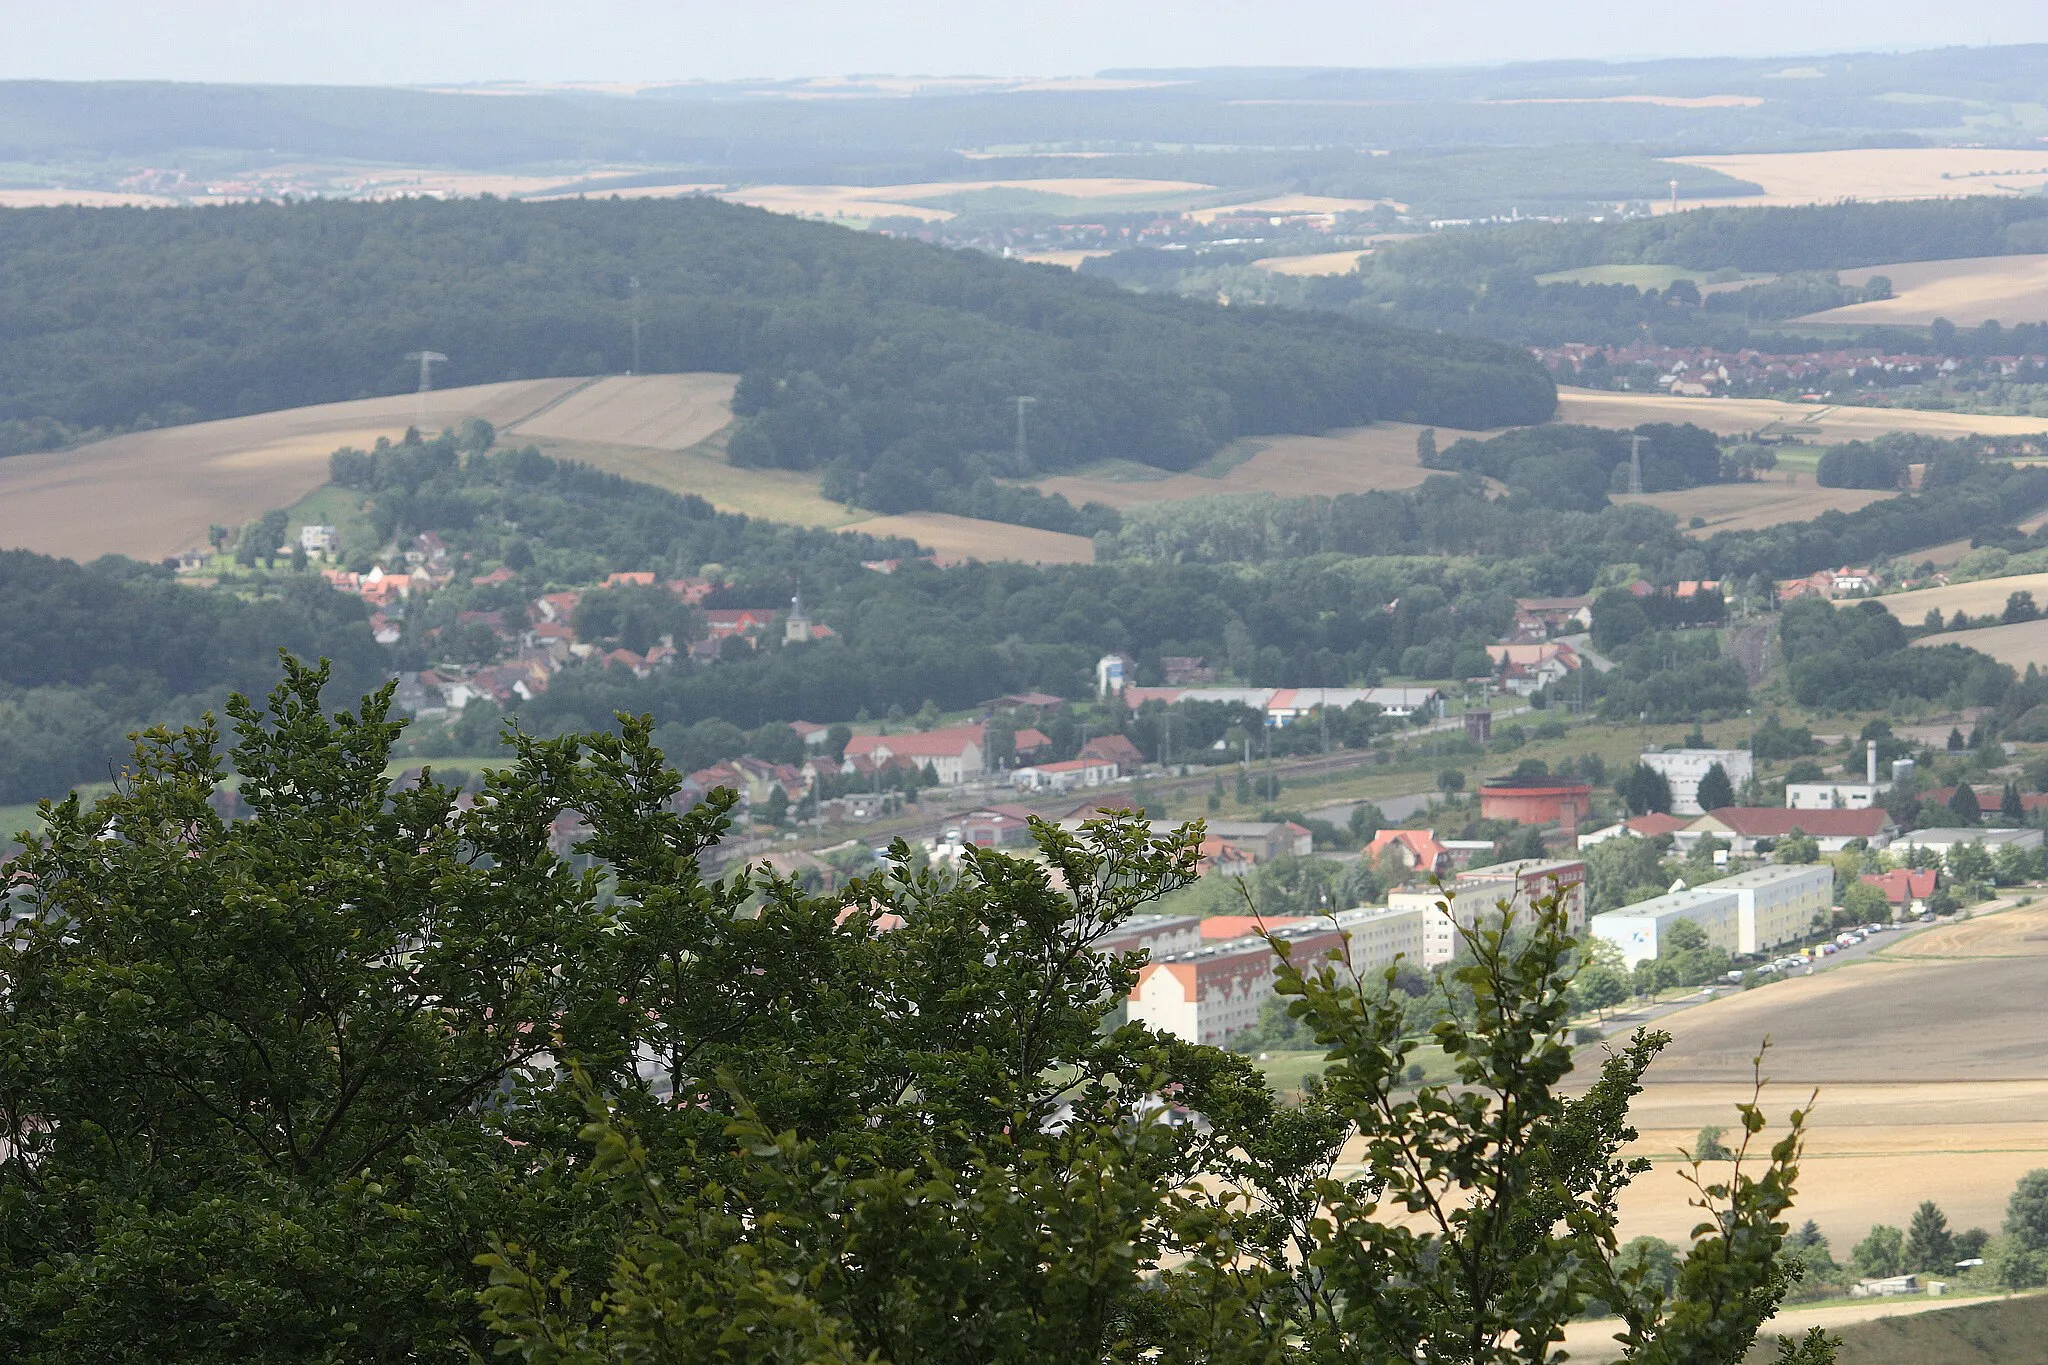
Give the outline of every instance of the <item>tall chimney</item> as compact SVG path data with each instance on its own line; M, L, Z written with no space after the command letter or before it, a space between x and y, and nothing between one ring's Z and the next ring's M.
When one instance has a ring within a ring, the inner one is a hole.
M1867 746L1867 782L1874 787L1878 780L1878 748L1876 740L1870 740Z

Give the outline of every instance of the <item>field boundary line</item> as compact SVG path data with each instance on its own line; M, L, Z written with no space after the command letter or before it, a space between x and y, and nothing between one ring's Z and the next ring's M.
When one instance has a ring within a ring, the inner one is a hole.
M600 375L585 378L575 385L508 423L499 430L501 434L513 432L524 423L539 417L604 379L614 376Z

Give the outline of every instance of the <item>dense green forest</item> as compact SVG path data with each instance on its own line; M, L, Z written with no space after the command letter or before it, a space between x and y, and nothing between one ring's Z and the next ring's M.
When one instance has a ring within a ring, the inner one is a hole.
M73 429L184 421L406 389L412 378L404 354L425 344L452 357L438 378L448 384L627 369L631 312L643 309L642 370L739 372L730 456L737 464L826 469L832 495L886 511L928 506L992 473L1020 475L1114 456L1184 470L1241 434L1315 431L1387 417L1479 428L1547 419L1555 402L1552 381L1530 357L1493 345L1333 316L1134 295L1060 269L1011 263L700 199L519 204L498 201L262 204L190 210L37 209L0 211L0 415L18 449ZM1018 463L1012 395L1034 395L1028 464Z
M20 802L60 793L77 783L107 778L130 749L127 732L148 724L196 717L203 708L218 707L230 689L265 691L276 677L278 649L334 660L336 686L360 692L381 682L387 668L387 654L372 641L361 602L332 592L319 579L287 579L247 597L175 586L162 570L111 557L86 566L20 551L0 551L0 611L11 624L0 644L0 802Z
M1420 454L1426 467L1483 474L1559 510L1592 511L1608 506L1607 492L1627 492L1632 447L1631 433L1591 427L1555 424L1514 430L1489 440L1462 439L1439 451L1430 437ZM1722 481L1729 476L1715 435L1693 424L1640 424L1632 434L1643 438L1640 447L1642 492L1684 489Z

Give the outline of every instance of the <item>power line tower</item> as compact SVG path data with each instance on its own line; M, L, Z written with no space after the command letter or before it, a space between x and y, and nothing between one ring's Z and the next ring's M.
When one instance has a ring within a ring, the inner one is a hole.
M1645 437L1633 434L1630 438L1630 467L1628 493L1639 494L1643 493L1640 449Z
M419 363L419 373L417 409L418 417L417 425L424 437L430 424L427 395L431 390L433 364L448 362L448 356L428 349L407 353L405 358Z
M1028 471L1028 454L1026 420L1026 408L1037 401L1036 396L1016 396L1011 400L1016 406L1016 453L1020 475Z
M638 375L641 369L641 327L640 294L641 284L635 275L629 278L631 343L631 366L627 374Z

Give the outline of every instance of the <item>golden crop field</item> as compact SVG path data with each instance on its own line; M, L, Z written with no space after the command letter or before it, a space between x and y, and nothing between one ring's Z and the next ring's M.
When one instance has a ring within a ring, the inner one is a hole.
M1977 580L1881 596L1873 599L1907 625L1920 625L1929 609L1938 609L1947 617L1960 610L1974 617L2001 611L2010 593L2021 590L2032 592L2038 602L2048 604L2048 572ZM1944 635L1939 642L1961 637Z
M1922 411L1907 409L1794 403L1768 399L1704 398L1578 388L1559 386L1557 421L1623 429L1650 422L1690 422L1722 435L1738 435L1778 426L1796 428L1801 442L1824 445L1871 438L1887 432L1910 432L1951 438L1966 435L2028 435L2048 433L2048 418L2038 418Z
M1611 495L1614 503L1651 505L1676 515L1684 527L1696 516L1705 523L1701 528L1689 528L1692 535L1703 537L1722 531L1754 530L1790 522L1807 522L1828 511L1854 511L1895 494L1872 490L1821 488L1808 473L1790 481L1782 475L1751 482L1712 485L1690 489L1638 495Z
M739 376L716 373L604 377L581 385L544 409L503 429L506 439L550 438L679 451L702 443L732 422L731 401Z
M1653 1162L1620 1196L1620 1237L1654 1235L1683 1247L1701 1220L1679 1151L1692 1148L1701 1127L1718 1126L1731 1146L1741 1138L1736 1106L1751 1098L1754 1060L1765 1037L1764 1145L1781 1135L1790 1109L1810 1110L1791 1222L1816 1221L1840 1261L1878 1222L1903 1228L1923 1199L1938 1203L1953 1229L2001 1227L2007 1198L2020 1177L2048 1163L2048 1017L2033 1004L2048 981L2048 902L1893 937L1877 958L1728 995L1655 1021L1672 1037L1629 1112L1639 1136L1623 1153ZM1914 1299L1787 1309L1765 1331L1769 1336L1954 1306L1954 1301ZM1575 1359L1613 1360L1612 1325L1584 1321L1569 1328L1568 1345ZM1336 1174L1350 1175L1364 1154L1354 1140ZM1589 1082L1598 1053L1580 1058L1577 1085ZM1625 1038L1634 1025L1620 1014L1610 1035ZM1709 1179L1728 1168L1708 1165Z
M934 182L880 186L823 185L760 185L721 191L720 198L782 213L833 218L865 219L907 215L929 221L944 221L956 216L951 210L922 205L914 201L994 189L1017 189L1080 200L1151 197L1204 191L1214 187L1202 183L1122 177L1071 177L1063 178Z
M1264 258L1252 262L1254 267L1274 274L1292 276L1318 276L1350 274L1357 270L1364 257L1370 254L1370 249L1355 249L1342 251Z
M2048 153L1975 148L1902 148L1691 156L1671 158L1674 162L1708 168L1760 186L1764 194L1709 201L1684 201L1682 209L1716 204L1776 206L1834 202L1845 199L1890 200L2002 194L2031 194L2048 184Z
M1096 474L1061 475L1035 481L1042 492L1063 494L1075 506L1093 500L1117 508L1227 493L1271 492L1282 497L1413 488L1438 471L1424 469L1416 458L1416 438L1423 428L1414 424L1387 422L1315 436L1294 435L1244 438L1228 458L1250 449L1255 452L1238 462L1223 457L1214 463L1232 466L1214 477L1191 473L1166 474L1141 467L1123 471L1138 477L1115 478ZM1479 433L1443 428L1437 430L1440 445Z
M204 544L209 524L237 524L270 509L289 506L327 481L328 457L339 446L370 447L379 435L396 439L421 417L418 395L406 394L299 408L129 434L62 450L0 459L0 545L86 560L111 551L151 560ZM437 391L427 396L425 426L438 429L474 415L508 425L579 384L574 378L518 381Z
M1693 281L1702 295L1733 291L1776 278L1772 275L1760 273L1747 274L1738 279L1713 282L1701 278L1706 272L1677 266L1657 264L1609 264L1584 267L1542 274L1535 277L1538 284L1559 283L1607 284L1632 285L1640 289L1665 289L1681 278Z
M271 509L296 505L327 482L328 456L340 446L371 447L379 436L398 439L409 424L435 430L480 415L500 428L503 445L523 444L655 486L700 496L722 510L794 524L909 537L949 557L1049 563L1091 562L1094 544L1088 538L940 514L882 517L823 498L816 472L744 469L727 464L723 450L735 377L724 373L520 381L435 391L427 397L424 422L417 394L350 401L136 433L69 449L0 460L0 545L84 560L112 551L151 560L204 544L209 524L236 525Z
M1874 276L1883 276L1893 283L1894 297L1811 313L1796 321L1876 325L1925 325L1940 316L1960 326L1975 326L1993 318L2006 324L2048 321L2048 253L1900 263L1840 271L1837 277L1845 284L1861 285Z
M1903 937L1878 958L1740 993L1659 1021L1674 1040L1653 1068L1632 1116L1641 1135L1633 1150L1657 1163L1621 1199L1625 1236L1647 1233L1682 1242L1695 1219L1675 1155L1705 1125L1731 1126L1734 1103L1748 1095L1750 1060L1768 1036L1766 1108L1775 1123L1819 1088L1794 1216L1815 1219L1841 1255L1878 1222L1902 1227L1921 1200L1933 1199L1956 1227L1998 1228L2007 1195L2020 1175L2048 1164L2048 1017L2033 1004L2048 980L2048 904L2008 911Z
M740 468L724 460L722 433L694 448L678 451L577 440L539 439L530 442L545 453L667 490L700 496L720 510L794 525L829 528L842 527L869 514L826 499L819 493L820 477L814 472Z
M0 190L0 208L22 208L64 206L105 207L164 207L176 204L178 200L155 194L58 188L17 188Z
M1186 213L1187 218L1206 224L1221 216L1239 214L1297 215L1302 214L1333 214L1349 212L1370 212L1382 205L1406 213L1408 206L1389 199L1362 199L1299 194L1285 194L1262 199L1200 208Z
M841 530L881 536L905 536L945 557L989 561L999 560L1039 564L1093 563L1094 543L1087 537L933 512L918 512L888 516L871 517L840 526Z
M1923 646L1955 644L1979 651L2013 667L2023 673L2030 663L2048 670L2048 622L2036 621L1987 627L1921 638L1913 643Z

